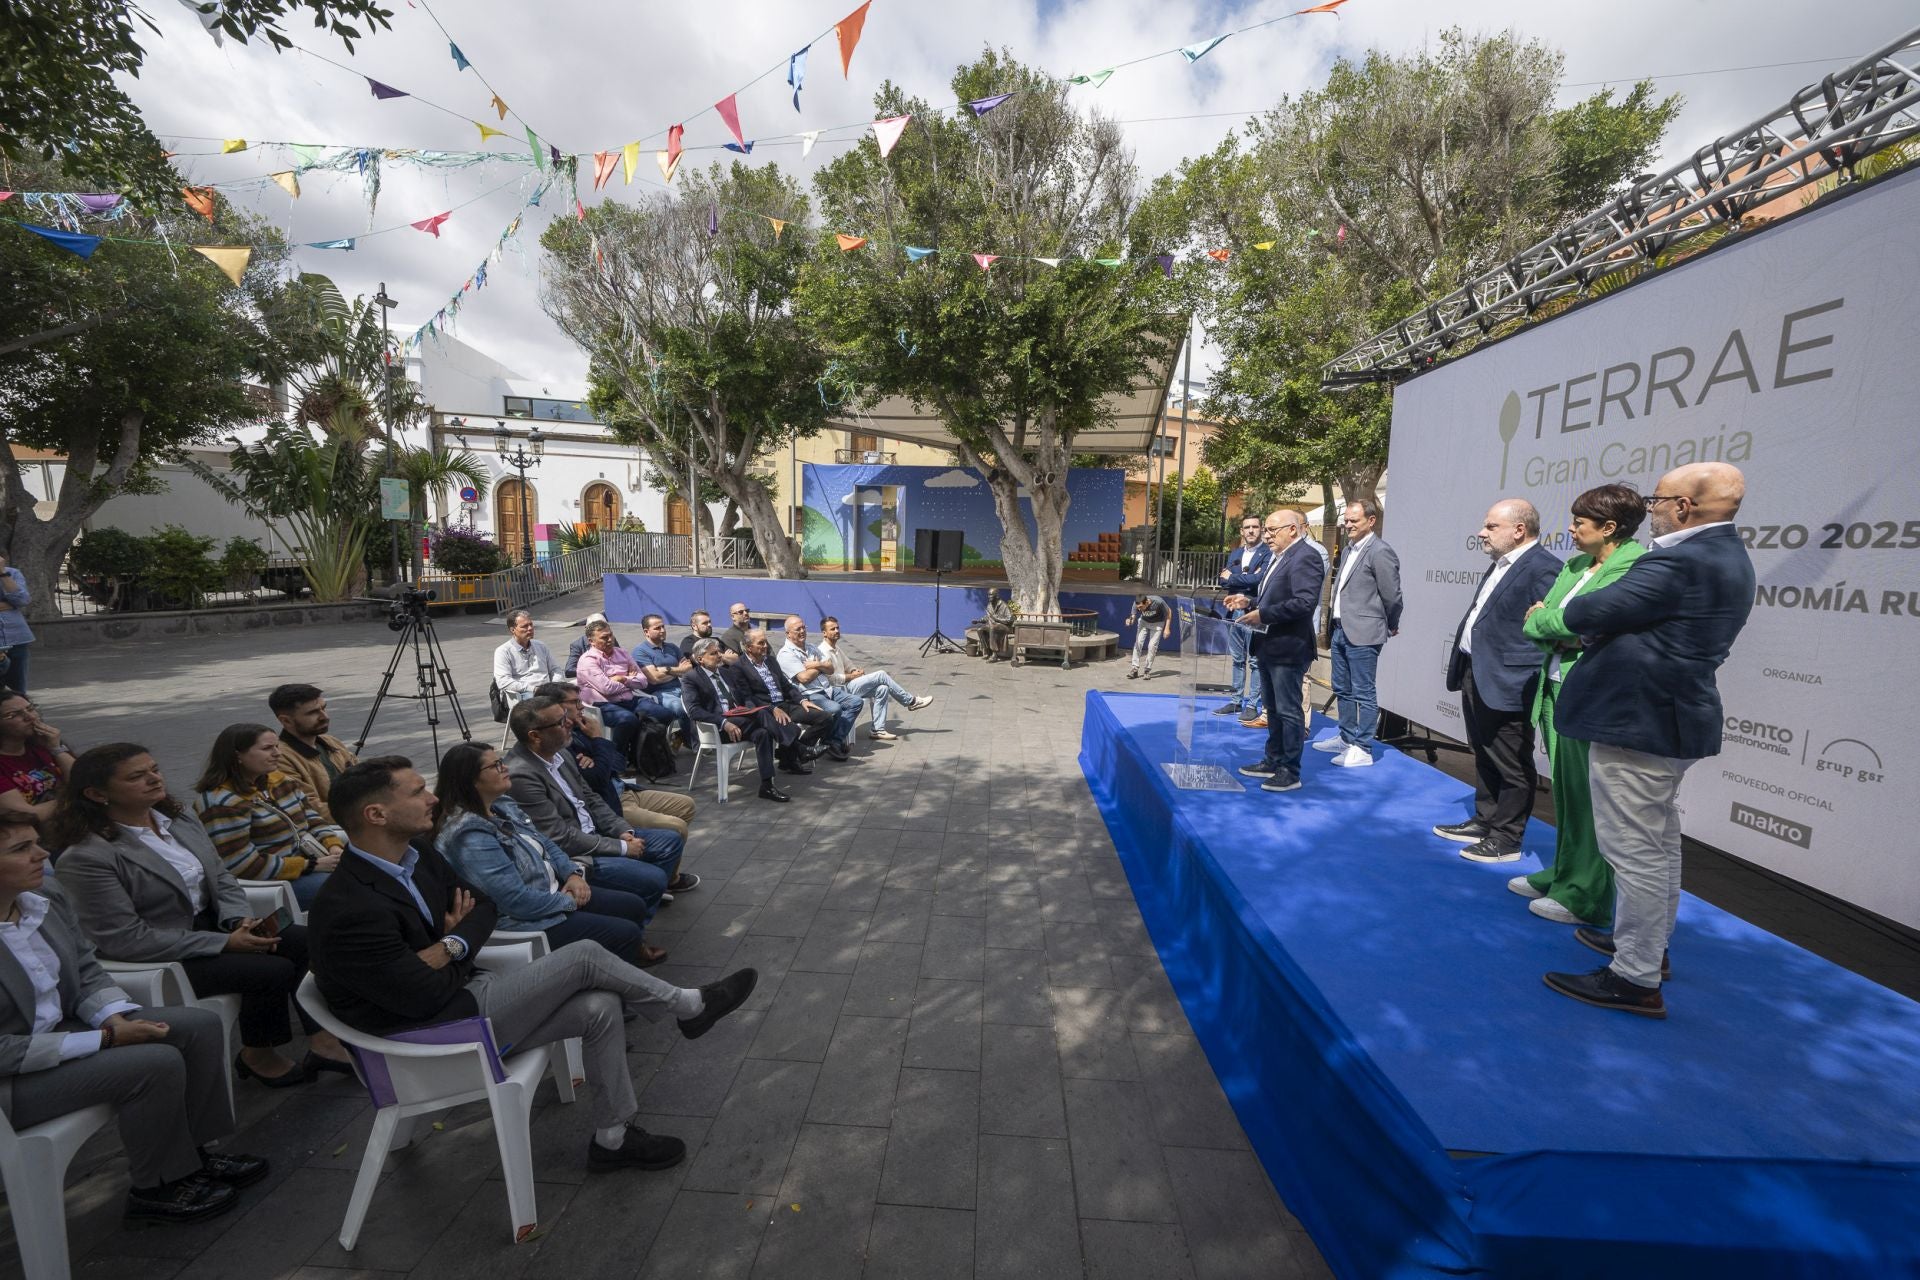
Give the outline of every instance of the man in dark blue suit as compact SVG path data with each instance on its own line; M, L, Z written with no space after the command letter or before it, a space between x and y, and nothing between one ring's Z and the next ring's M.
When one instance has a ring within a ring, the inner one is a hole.
M1263 519L1249 512L1241 521L1241 543L1230 552L1220 578L1226 596L1251 596L1257 593L1261 577L1273 554L1264 542ZM1238 626L1227 630L1233 688L1227 701L1214 714L1239 714L1242 720L1256 720L1262 714L1263 703L1256 672L1247 669L1252 665L1249 643L1252 633ZM1229 619L1238 622L1245 609L1229 609Z
M1668 472L1648 499L1653 545L1616 583L1567 601L1564 617L1569 627L1586 638L1586 655L1569 672L1554 712L1559 733L1591 742L1589 773L1596 833L1601 851L1615 871L1616 901L1612 935L1584 927L1575 932L1580 942L1613 957L1609 966L1586 973L1548 973L1544 980L1556 991L1595 1006L1664 1019L1667 1013L1660 987L1681 886L1681 823L1676 799L1683 775L1696 760L1719 753L1723 715L1715 674L1747 620L1755 598L1755 571L1733 520L1745 493L1741 471L1725 463L1701 463Z
M1305 725L1299 692L1307 669L1317 654L1312 618L1320 602L1325 579L1323 562L1304 544L1306 529L1304 518L1297 511L1282 509L1267 515L1262 533L1272 554L1254 594L1229 596L1222 602L1230 609L1248 609L1239 622L1256 630L1249 639L1269 723L1266 749L1260 761L1240 768L1241 775L1262 778L1262 791L1283 792L1298 789Z
M1490 508L1478 533L1484 550L1494 560L1458 630L1450 653L1446 688L1460 693L1467 738L1476 760L1475 816L1465 823L1434 826L1435 835L1466 845L1460 856L1479 862L1506 862L1520 859L1522 834L1531 812L1537 777L1530 709L1542 666L1539 650L1522 632L1529 607L1544 598L1562 567L1560 560L1539 544L1540 522L1536 507L1523 499L1501 499Z

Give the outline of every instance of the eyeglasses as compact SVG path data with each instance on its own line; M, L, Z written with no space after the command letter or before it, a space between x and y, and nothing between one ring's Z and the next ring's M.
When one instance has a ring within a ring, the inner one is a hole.
M510 771L507 763L501 759L497 759L484 766L481 772L496 771L502 774L506 774Z
M1656 494L1647 496L1644 500L1644 507L1650 511L1663 502L1675 502L1686 500L1684 495L1660 495Z
M545 731L561 728L565 726L565 719L564 716L559 719L535 725L535 729Z

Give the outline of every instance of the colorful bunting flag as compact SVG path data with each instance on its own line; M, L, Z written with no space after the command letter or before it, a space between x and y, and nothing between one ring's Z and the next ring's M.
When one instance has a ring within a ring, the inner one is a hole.
M18 223L23 229L40 236L54 244L85 259L90 258L102 241L102 237L26 223Z
M1057 268L1062 260L1057 257L1036 257L1031 260L1036 261L1048 266Z
M471 282L475 289L484 288L487 282L487 267L484 262L477 267Z
M245 151L249 148L247 141L243 139L229 139L222 141L221 154L228 154Z
M683 150L682 141L685 127L681 124L673 124L668 131L668 144L666 152L669 162L676 165Z
M911 114L875 120L871 125L877 140L881 157L885 158L897 143L911 118Z
M1008 92L970 101L966 104L976 117L981 116L1010 99L1013 95Z
M548 154L551 165L557 170L562 165L563 157L556 145L548 142Z
M656 151L656 161L663 175L663 180L671 184L680 158L678 155L670 157L667 151Z
M1252 245L1252 248L1262 251L1271 251L1277 242L1270 240L1269 241L1257 242Z
M624 172L624 185L630 185L639 162L640 144L636 142L625 145L622 150L622 161Z
M739 124L736 95L730 94L715 104L715 109L734 137L736 142L744 143L745 139Z
M1094 73L1075 75L1069 78L1069 83L1078 84L1089 84L1097 88L1102 86L1114 73L1114 68L1110 67Z
M439 239L439 227L451 217L451 210L430 217L426 219L409 223L412 227L418 230L429 233Z
M508 132L504 129L496 129L490 125L484 125L475 119L472 126L480 131L480 146L487 146L487 138L505 138Z
M217 267L237 286L241 284L243 275L253 251L251 247L239 246L234 247L194 246L194 251L205 257Z
M121 202L118 195L101 194L99 195L80 195L73 197L87 207L87 213L104 213Z
M803 158L807 156L817 141L820 130L804 131L799 135L802 140L803 149L802 153Z
M1333 13L1347 0L1328 0L1328 2L1312 7L1300 10L1289 16L1296 16L1321 13Z
M861 35L865 19L871 0L867 0L835 25L843 69L843 78L850 79L850 60Z
M197 188L193 187L183 187L182 195L189 208L207 220L210 224L214 221L216 206L216 193L212 187Z
M580 203L580 197L576 195L573 199L573 211L582 223L587 220L587 206Z
M352 251L355 247L355 238L343 238L320 242L309 242L306 247L318 249Z
M780 240L785 227L789 223L785 220L775 218L769 215L762 215L773 226L776 239L776 243Z
M1197 61L1225 40L1229 36L1224 35L1183 47L1179 51L1189 64Z
M316 144L294 144L289 147L301 167L313 167L319 163L321 148Z
M525 135L535 166L539 168L545 168L546 160L541 147L541 140L529 125L525 130Z
M11 191L0 191L0 203L3 203L12 197L15 193Z
M401 97L410 96L406 91L399 90L369 77L363 77L367 80L373 96L377 99L384 100Z
M984 274L989 270L993 262L997 260L998 255L975 253L970 255Z
M271 180L287 191L290 196L298 198L301 194L297 176L293 171L282 171L270 175Z
M1206 251L1208 257L1220 262L1226 262L1230 255L1230 250L1226 248L1219 248Z
M1336 242L1343 244L1347 233L1347 226L1343 223L1338 226L1336 237Z
M918 262L935 253L936 249L911 246L905 246L905 251L910 261Z
M1162 254L1157 256L1157 260L1166 278L1171 278L1174 259L1172 254Z
M600 190L610 178L620 159L619 152L603 151L594 153L593 190Z
M1112 269L1117 268L1124 264L1125 258L1098 258L1093 260L1098 264Z
M449 41L449 49L457 69L463 71L471 65L456 44Z
M793 90L792 99L795 111L800 111L799 96L804 84L809 48L804 48L790 56L787 81Z
M508 105L496 93L491 100L491 104L497 111L499 120L504 121L509 110Z
M747 140L739 143L724 143L723 148L737 153L751 155L755 144L754 140Z
M836 240L840 249L844 253L856 250L867 244L867 238L842 234L836 234Z

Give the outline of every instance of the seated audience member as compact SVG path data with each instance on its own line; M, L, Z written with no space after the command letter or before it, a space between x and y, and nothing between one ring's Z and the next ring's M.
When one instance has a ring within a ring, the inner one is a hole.
M675 832L660 828L637 829L605 805L586 784L567 746L571 735L560 703L537 697L516 708L508 723L516 744L507 754L512 797L536 827L587 869L588 883L633 892L655 907L665 894L689 891L699 885L699 876L677 871L685 843Z
M62 743L60 731L46 724L26 695L9 688L0 688L0 812L22 813L39 824L52 816L58 791L73 763L74 752Z
M690 747L693 741L693 730L683 706L680 678L692 669L692 661L676 646L668 642L665 618L658 614L647 614L643 619L643 639L633 647L632 656L647 678L649 688L674 714L681 730L682 745Z
M822 637L816 649L833 664L829 677L833 684L872 706L871 738L892 741L898 736L887 730L889 704L895 700L910 711L919 711L933 702L933 696L917 697L910 694L883 669L871 671L849 665L841 648L841 629L837 618L830 615L822 619Z
M196 786L198 815L227 869L239 880L289 880L302 907L309 905L329 872L336 867L348 841L340 827L322 818L294 779L277 771L278 735L259 723L229 726L217 737Z
M729 607L729 626L716 634L728 650L742 657L746 654L748 633L754 628L749 608L744 602L737 602Z
M456 744L441 760L435 791L438 803L435 847L459 876L496 905L499 929L545 933L552 948L589 938L625 960L640 961L645 927L652 909L639 897L608 888L590 889L582 869L534 826L508 796L510 785L506 763L491 745L470 741ZM666 954L658 950L647 962L659 962Z
M789 772L812 772L804 768L805 762L820 755L825 749L814 745L838 724L836 717L804 697L773 658L771 641L764 629L756 628L748 632L743 660L734 670L739 677L737 687L751 698L754 705L772 708L802 727L792 758L797 766Z
M679 649L689 660L694 658L692 650L698 640L712 638L720 643L723 661L732 663L738 660L739 652L727 647L725 640L714 630L710 614L704 610L694 610L690 616L691 631L680 640Z
M758 979L755 969L743 969L698 990L672 986L619 959L593 941L579 941L516 969L498 973L477 969L474 959L495 928L497 908L458 877L438 851L409 844L432 829L436 801L424 779L403 756L364 760L335 780L333 808L351 838L351 854L314 905L308 930L316 982L336 1017L375 1036L459 1019L488 1018L496 1043L524 1049L580 1037L584 1042L594 1135L588 1150L589 1173L624 1168L667 1169L685 1157L681 1139L648 1134L631 1123L638 1111L627 1054L623 1012L672 1015L686 1038L698 1038L748 997Z
M280 726L277 768L298 783L322 818L331 821L327 798L332 779L358 759L340 740L329 735L330 719L322 690L308 684L285 684L274 688L267 701Z
M619 776L632 765L603 733L596 735L590 726L599 722L598 709L584 705L578 687L565 682L551 682L536 689L536 696L552 698L562 704L570 734L568 747L588 784L614 812L621 812L635 828L665 828L686 839L697 807L694 798L686 793L662 789L649 789Z
M831 681L832 661L807 644L807 630L803 620L796 615L786 618L785 641L777 654L780 669L804 697L833 717L832 728L825 734L829 756L843 762L849 758L851 742L856 722L864 703L842 687L835 686Z
M63 887L45 874L47 858L27 815L0 811L0 1009L0 1104L15 1132L96 1104L114 1106L131 1176L125 1218L184 1224L213 1217L235 1206L237 1189L267 1176L268 1161L236 1153L208 1154L205 1145L230 1135L236 1124L226 1084L223 1019L202 1008L139 1008L100 966Z
M678 723L678 715L649 689L649 678L626 650L616 644L611 627L603 621L588 624L585 638L589 644L579 660L577 685L582 702L600 708L603 720L616 745L631 758L641 719L651 719L670 724Z
M221 862L217 849L199 821L169 794L153 756L142 746L123 743L91 748L78 758L50 829L64 848L57 875L100 958L126 962L179 962L196 997L239 994L241 1051L234 1065L241 1078L254 1078L270 1089L305 1084L316 1070L351 1071L347 1049L299 1010L311 1050L298 1065L277 1051L292 1040L289 1004L308 968L305 929L292 923L276 924L250 916L245 891Z
M560 670L548 648L534 637L534 623L529 611L517 608L507 615L509 639L496 648L493 660L493 684L500 689L509 706L528 697L538 685L560 678Z
M812 772L797 756L798 728L793 720L775 707L755 705L751 691L744 686L738 667L726 664L723 646L712 637L696 640L692 648L696 668L683 677L686 710L695 721L713 725L723 742L751 741L756 749L761 798L784 803L790 797L774 783L775 758L781 759L781 767L794 774Z
M579 658L589 647L589 629L596 623L602 623L606 621L604 614L596 612L588 615L583 624L582 634L570 643L564 669L564 679L571 681L577 679L577 666Z

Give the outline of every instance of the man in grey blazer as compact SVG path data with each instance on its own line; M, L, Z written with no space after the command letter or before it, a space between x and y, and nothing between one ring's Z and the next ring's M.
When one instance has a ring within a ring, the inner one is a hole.
M207 1009L137 1007L101 968L62 888L44 873L47 860L28 815L0 813L0 1106L16 1132L99 1103L115 1107L132 1180L126 1211L127 1218L181 1223L202 1220L234 1207L237 1188L267 1175L267 1160L236 1154L208 1154L202 1146L227 1135L236 1127L224 1077L224 1031L220 1017Z
M1346 503L1342 524L1349 540L1332 593L1331 679L1339 704L1339 735L1313 743L1315 749L1335 754L1334 764L1351 768L1371 766L1378 718L1376 683L1379 655L1388 639L1398 632L1403 607L1397 553L1376 533L1382 510L1375 499L1363 498Z

